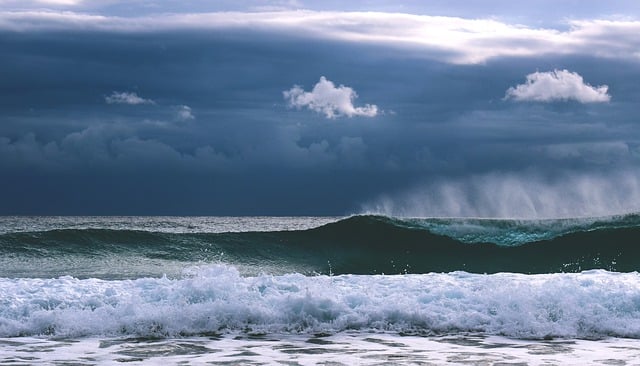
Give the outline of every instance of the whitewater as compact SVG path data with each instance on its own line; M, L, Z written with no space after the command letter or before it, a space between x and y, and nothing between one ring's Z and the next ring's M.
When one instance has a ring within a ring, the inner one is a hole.
M631 364L640 358L640 264L635 243L640 229L638 214L607 217L553 220L401 219L382 216L265 218L165 217L0 217L0 364L210 364L446 364Z

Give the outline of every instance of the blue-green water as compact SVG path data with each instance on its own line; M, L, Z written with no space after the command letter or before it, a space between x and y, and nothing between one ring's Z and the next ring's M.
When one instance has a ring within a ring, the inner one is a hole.
M475 273L515 272L540 274L601 269L618 272L628 272L640 269L640 218L637 214L608 218L529 221L466 219L402 219L379 216L356 216L345 218L169 218L165 217L125 218L7 218L0 239L0 277L55 277L68 275L80 278L133 279L146 276L179 275L184 268L195 265L222 264L233 266L246 275L298 273L306 275L321 274L397 274L464 271Z

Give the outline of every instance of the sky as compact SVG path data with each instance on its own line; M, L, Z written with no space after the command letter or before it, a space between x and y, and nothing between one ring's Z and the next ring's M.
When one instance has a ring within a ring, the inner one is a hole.
M640 120L640 1L544 0L523 3L503 0L471 1L400 1L380 0L344 1L270 0L214 1L192 0L0 0L0 215L342 215L370 213L404 216L452 216L538 218L612 215L640 211Z

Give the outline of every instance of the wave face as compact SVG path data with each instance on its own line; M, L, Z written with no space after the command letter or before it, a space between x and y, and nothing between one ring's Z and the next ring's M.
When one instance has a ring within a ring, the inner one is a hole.
M185 266L214 263L235 265L244 275L299 273L304 274L382 274L448 272L461 270L474 273L494 273L501 272L534 273L578 272L591 269L602 269L619 272L640 271L640 247L637 243L640 233L640 218L637 214L611 218L528 221L468 219L397 219L379 216L355 216L313 228L282 231L203 232L163 231L150 224L143 230L92 228L71 228L32 232L8 232L0 235L0 277L48 278L69 275L80 278L129 279L147 276L179 276Z
M245 277L232 267L216 265L192 269L181 278L144 278L133 280L106 280L63 277L55 279L0 279L0 337L39 335L74 337L102 335L154 337L201 335L234 332L261 333L324 333L377 330L428 335L461 332L479 332L521 338L569 337L575 338L640 337L640 275L594 271L572 274L525 275L505 273L486 275L464 273L382 276L304 276L300 274Z

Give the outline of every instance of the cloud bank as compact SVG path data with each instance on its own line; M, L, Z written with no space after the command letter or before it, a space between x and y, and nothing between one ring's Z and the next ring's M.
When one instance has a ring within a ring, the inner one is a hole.
M289 90L283 92L284 99L288 102L288 106L300 109L305 107L315 112L324 114L328 119L332 119L343 116L352 117L356 116L371 117L375 117L378 113L378 109L376 105L367 104L363 107L355 107L352 102L357 98L357 94L352 88L342 85L336 87L334 83L322 76L319 81L313 88L311 92L306 92L299 86L295 85Z
M123 17L59 12L19 17L0 12L0 30L3 122L0 126L0 168L4 173L1 214L97 214L340 215L355 212L363 203L389 193L389 211L417 215L540 217L596 214L640 208L640 183L616 173L636 169L640 163L640 132L637 128L637 102L640 98L640 58L630 59L640 48L635 22L612 21L608 26L593 21L574 26L510 26L496 17L493 21L386 13L364 13L294 12L255 14L140 14L122 9ZM615 102L601 107L573 102L558 104L499 102L509 87L524 83L536 69L577 71L593 88L606 83ZM378 104L374 122L360 115L374 114L365 103ZM107 104L107 95L116 103L138 101L142 104ZM454 64L487 60L483 65ZM313 90L317 82L329 91ZM402 194L406 189L418 186L411 194ZM522 51L523 57L508 57ZM317 123L300 123L309 118Z
M640 38L640 21L630 20L568 20L561 29L547 28L535 28L503 22L493 19L469 19L457 17L378 12L305 11L251 12L222 12L187 14L171 14L135 17L123 17L85 14L69 12L35 11L0 12L0 30L18 31L41 30L82 30L144 33L181 30L243 29L259 32L273 32L300 37L334 40L339 42L378 44L422 53L424 57L438 59L457 64L483 63L490 59L500 57L537 57L545 55L586 55L606 58L639 60Z
M548 72L537 72L527 75L526 79L526 83L509 88L506 93L505 99L511 99L517 101L549 102L574 100L581 103L596 103L609 102L611 97L608 93L608 85L603 85L595 87L584 82L583 77L577 73L566 70L555 70Z
M115 91L110 95L105 97L106 103L111 104L126 104L130 105L151 104L155 104L154 100L142 98L135 93L127 92L119 92Z

